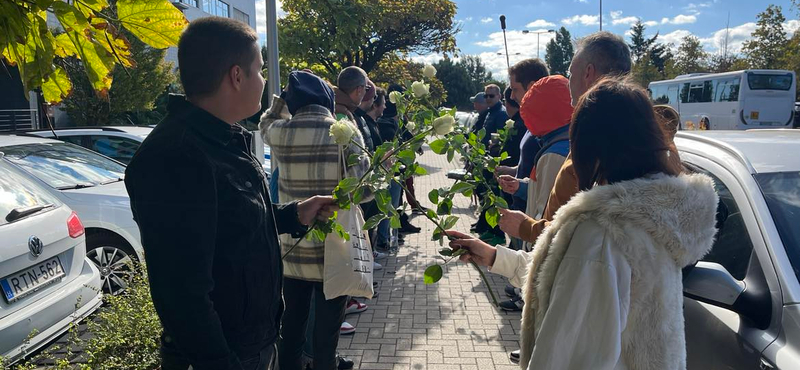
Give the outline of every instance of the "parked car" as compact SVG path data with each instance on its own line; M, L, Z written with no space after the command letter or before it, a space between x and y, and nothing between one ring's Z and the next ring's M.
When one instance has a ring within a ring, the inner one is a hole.
M87 255L100 271L103 279L103 290L108 293L117 293L125 287L132 277L134 267L132 263L143 260L143 255L138 226L133 219L128 195L123 181L125 166L114 160L73 144L60 141L30 136L0 136L0 151L5 153L2 160L18 168L32 180L48 188L61 201L77 212L86 227Z
M50 191L8 161L2 160L4 155L0 150L0 285L3 297L0 301L0 355L6 361L13 362L38 349L66 331L72 323L80 321L99 307L101 303L101 274L85 255L86 239L84 226L75 212Z
M682 159L690 170L707 174L713 178L720 198L718 217L719 232L712 250L692 269L684 275L685 315L688 369L800 369L800 241L800 161L795 154L800 153L800 130L768 130L679 132L675 141Z
M459 111L455 113L455 117L459 125L464 127L468 129L472 128L476 122L478 117L478 113L474 112L465 112Z
M105 126L94 128L90 127L82 128L73 128L55 129L55 136L53 131L46 130L29 132L29 134L47 138L56 138L60 140L72 143L97 152L127 165L130 161L141 143L153 129L152 127L134 126Z
M55 134L51 130L32 131L25 134L48 138L53 138L72 143L97 152L127 165L143 141L152 131L155 125L150 126L110 126L75 128L63 128L54 130ZM270 163L271 156L269 146L264 145L264 158L262 164L268 179L271 174Z

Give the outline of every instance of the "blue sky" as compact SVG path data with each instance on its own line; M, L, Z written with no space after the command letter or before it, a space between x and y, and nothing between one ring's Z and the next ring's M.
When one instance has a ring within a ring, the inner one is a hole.
M511 63L522 59L537 56L536 34L522 34L522 30L537 31L565 27L570 31L573 37L580 37L599 30L599 0L454 0L458 7L456 20L463 27L457 38L457 46L463 54L479 55L493 72L501 78L505 78L506 64L499 15L504 13L507 18L507 36ZM790 34L800 27L796 12L790 8L792 0L603 0L603 29L623 35L638 18L648 25L647 34L660 33L659 42L671 42L677 45L684 36L692 34L700 38L707 52L719 52L725 38L728 15L730 11L730 29L728 33L729 51L737 52L755 28L756 15L764 10L770 3L782 6L787 20L785 27ZM431 62L440 59L440 55L413 56L420 61ZM544 56L544 46L551 36L543 33L540 37L540 54ZM259 26L263 23L263 0L257 0Z

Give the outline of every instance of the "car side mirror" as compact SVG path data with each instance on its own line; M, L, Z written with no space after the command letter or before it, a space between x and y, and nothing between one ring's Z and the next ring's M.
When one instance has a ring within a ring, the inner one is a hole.
M730 309L745 290L745 283L737 280L721 265L717 263L699 261L684 280L684 295L710 304Z

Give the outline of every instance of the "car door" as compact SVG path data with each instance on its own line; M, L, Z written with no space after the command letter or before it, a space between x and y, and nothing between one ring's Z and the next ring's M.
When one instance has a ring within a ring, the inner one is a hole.
M746 182L739 181L734 174L709 161L682 154L682 158L694 170L705 173L712 177L720 199L717 218L718 235L712 249L701 261L720 264L745 290L732 306L720 305L705 297L685 294L684 307L687 359L687 370L740 369L760 369L761 355L767 346L775 340L779 329L780 293L772 264L754 214L743 186ZM684 280L691 277L689 270Z

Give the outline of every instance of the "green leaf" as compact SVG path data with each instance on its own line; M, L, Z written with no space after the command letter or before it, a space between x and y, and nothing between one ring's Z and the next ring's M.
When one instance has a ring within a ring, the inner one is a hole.
M66 32L72 32L73 31L82 32L90 27L87 17L77 8L65 2L57 1L52 4L53 12L61 25Z
M440 215L448 215L451 213L452 209L452 200L448 199L443 199L438 205L437 210L437 214Z
M388 189L380 189L375 192L375 198L378 208L383 212L387 214L391 212L391 195Z
M452 256L453 252L454 251L450 248L442 248L439 250L439 254L447 257Z
M347 166L350 167L355 165L359 163L360 161L360 155L355 153L349 155L347 161Z
M471 198L473 194L473 190L469 189L471 190L467 190L462 193L465 197L470 198Z
M499 214L496 208L492 207L494 208L489 208L485 214L485 218L488 224L493 228L497 226L499 219Z
M414 169L414 174L419 176L423 176L428 174L427 170L423 167L421 165L417 165Z
M431 219L436 219L437 217L437 213L430 209L426 211L426 215Z
M176 46L182 32L188 23L183 13L168 0L117 0L117 6L118 18L122 25L142 41L152 47L160 49Z
M443 223L442 222L442 227L446 230L452 229L456 224L458 220L458 217L454 216L447 216L447 217Z
M383 220L387 218L388 217L384 214L378 214L371 217L366 221L364 226L363 229L366 230L370 230L376 227Z
M429 266L424 273L424 284L428 285L433 284L437 282L442 278L443 274L443 270L441 266L437 264Z
M434 189L430 191L428 195L430 201L434 204L438 204L439 202L439 193L437 189Z
M471 184L467 182L466 182L461 181L457 182L451 187L450 192L453 193L457 193L464 194L466 191L475 189L475 185Z
M416 158L416 153L411 149L405 149L396 154L398 155L397 156L402 163L408 166L412 165L414 162Z
M499 208L508 209L509 207L507 201L502 197L497 197L495 200L495 206Z
M502 161L508 158L509 158L509 156L508 152L502 152L500 156L500 160Z
M447 150L449 145L446 139L442 138L434 141L429 144L431 148L432 151L437 154L445 154Z
M397 215L390 217L390 227L394 229L398 229L401 228L401 224L400 219L398 215Z
M355 204L359 204L363 201L365 193L366 193L366 186L362 186L355 190L352 195L352 203Z
M469 252L465 249L462 248L457 250L452 254L452 257L458 257L467 253Z
M451 147L451 148L448 149L447 154L447 158L448 162L452 162L454 158L455 153L455 149Z
M58 103L68 96L72 90L72 85L65 70L61 67L59 65L51 75L46 79L42 85L42 92L45 100L52 103Z
M82 0L75 3L77 8L87 17L94 16L94 14L101 11L109 6L108 0Z
M342 225L337 222L334 226L334 231L338 236L346 241L350 241L350 236L349 234Z
M355 190L357 185L359 184L359 179L354 177L349 177L340 181L336 188L334 190L335 192L343 194L348 194Z

